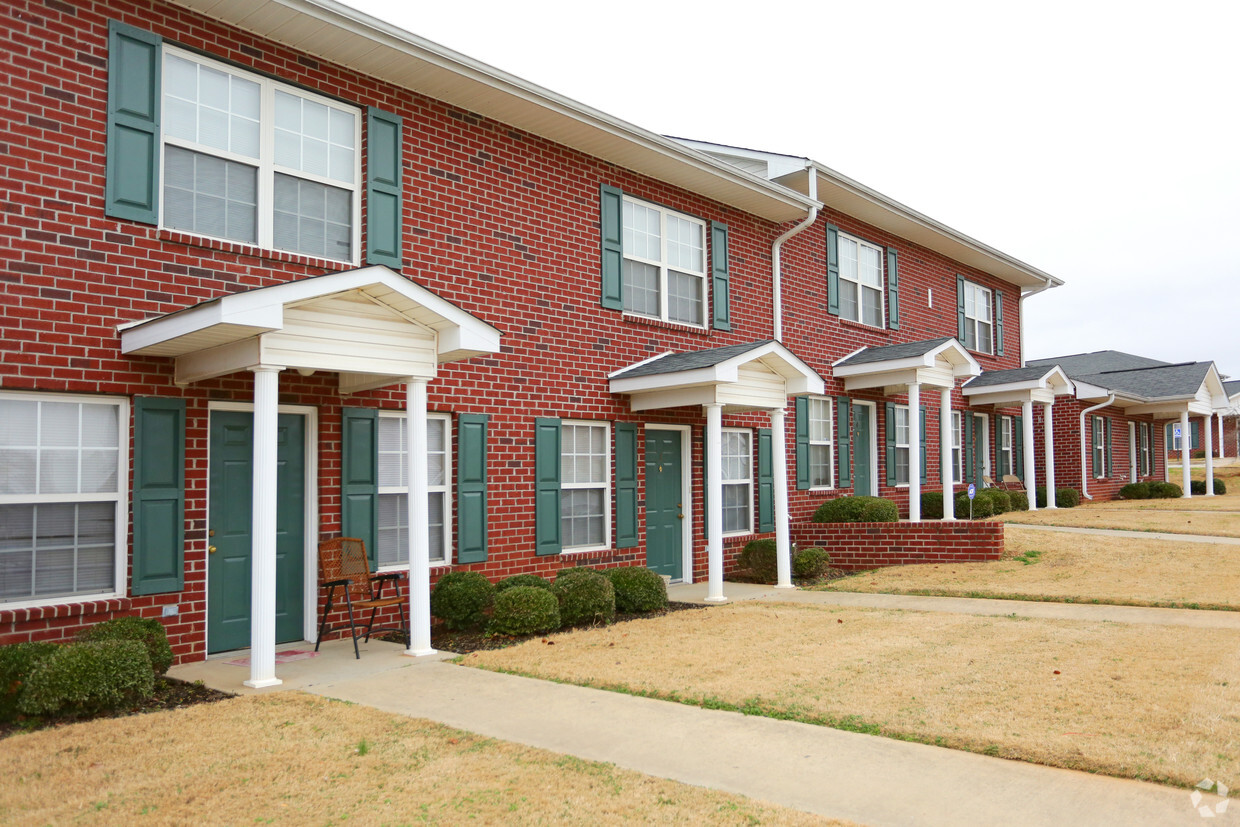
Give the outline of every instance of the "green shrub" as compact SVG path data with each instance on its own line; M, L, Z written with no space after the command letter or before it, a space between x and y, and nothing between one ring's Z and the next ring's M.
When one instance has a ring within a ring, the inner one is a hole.
M1038 508L1045 508L1047 504L1046 490L1046 486L1036 486L1035 491L1036 504Z
M1206 495L1206 485L1205 480L1193 480L1190 484L1190 490L1193 495ZM1226 494L1226 487L1224 481L1216 477L1214 479L1214 493L1217 495Z
M828 551L819 547L808 547L799 550L793 555L792 564L792 575L798 578L819 578L826 572L830 561Z
M877 497L863 496L847 496L823 502L814 513L812 520L818 523L849 522L893 522L899 519L898 508L893 501Z
M495 588L482 574L472 571L453 571L443 575L431 591L431 613L444 621L448 629L464 629L479 625L485 620L485 612L493 603Z
M921 516L923 520L936 519L941 519L943 515L943 495L941 491L928 491L922 493L920 501L921 507Z
M42 661L58 649L58 645L50 642L23 642L0 647L0 723L14 720L18 712L18 706L32 672Z
M561 621L558 600L548 588L524 585L515 585L498 592L495 597L492 617L487 630L494 634L515 635L536 634L560 628Z
M1029 511L1029 502L1027 492L1023 491L1007 491L1011 505L1010 511Z
M1140 500L1149 499L1151 494L1150 487L1150 483L1144 482L1137 482L1124 485L1118 492L1119 498L1127 500Z
M568 577L575 576L582 572L587 572L602 573L598 570L585 566L575 566L573 567L567 567L558 571L556 574L555 580L568 576Z
M1058 488L1055 490L1056 498L1056 506L1063 508L1076 508L1080 503L1080 492L1073 488Z
M79 642L58 647L34 667L18 705L19 712L31 715L86 715L114 709L153 695L155 677L146 647L138 640L106 640L94 642Z
M628 566L609 569L603 572L611 582L614 590L616 610L623 612L652 612L664 609L668 604L666 584L661 576L647 568Z
M77 636L80 641L95 642L114 640L134 640L143 644L147 651L155 676L162 676L172 664L173 654L167 638L166 630L161 622L152 618L130 617L120 617L107 620L84 630Z
M563 572L557 577L552 590L558 600L561 620L564 626L606 624L613 621L616 608L615 592L610 580L600 572L590 569L583 569L573 573Z
M739 568L749 572L757 579L765 583L775 583L777 578L777 552L775 539L759 539L751 541L745 545L738 557L737 564Z
M1150 483L1151 498L1158 499L1162 498L1169 499L1181 498L1183 495L1182 487L1173 483L1159 481Z
M497 595L508 589L520 586L523 587L532 587L539 588L550 591L551 587L551 583L547 580L539 576L530 574L520 574L511 576L500 581L496 585L496 591Z
M985 519L994 515L994 506L995 500L989 497L980 495L982 491L978 491L972 505L972 519ZM970 519L970 502L965 492L957 495L955 502L955 515L957 519Z
M977 493L977 498L988 498L991 502L992 515L997 515L1011 511L1011 499L1008 492L1002 489L992 487L980 489Z

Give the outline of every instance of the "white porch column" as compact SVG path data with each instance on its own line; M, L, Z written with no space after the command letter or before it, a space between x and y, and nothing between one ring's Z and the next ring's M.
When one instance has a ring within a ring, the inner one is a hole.
M776 533L777 555L777 581L776 588L793 588L791 577L791 551L788 500L785 412L782 408L769 411L772 434L772 445L773 503Z
M908 386L909 455L908 467L909 481L909 521L921 521L920 498L921 491L920 478L921 474L920 461L921 433L920 410L920 384L911 382Z
M1191 477L1190 472L1191 458L1191 430L1188 412L1184 410L1180 416L1181 437L1180 442L1180 452L1182 467L1182 482L1183 496L1191 499Z
M251 559L251 673L243 684L257 689L282 684L275 674L277 514L278 377L281 367L261 365L249 369L254 373Z
M951 409L951 388L943 388L940 392L940 461L943 501L942 520L954 520L954 465L952 461L952 445L953 439Z
M1214 496L1213 477L1213 437L1212 430L1213 414L1207 414L1203 419L1203 438L1205 465L1205 496Z
M1033 417L1033 406L1031 400L1024 400L1022 404L1022 426L1023 461L1026 492L1029 503L1029 508L1032 512L1037 509L1036 498L1036 482L1035 447Z
M424 656L436 653L431 644L428 501L427 455L427 378L411 377L406 380L406 427L408 495L407 499L408 551L409 566L408 579L409 601L409 647L405 654L412 656Z
M1051 509L1057 508L1055 491L1056 485L1054 458L1053 415L1053 403L1045 403L1043 407L1044 411L1044 434L1045 476L1044 483L1046 490L1046 508ZM1034 488L1035 497L1030 501L1031 507L1036 506L1036 487Z
M1221 460L1225 457L1224 441L1225 439L1224 420L1224 416L1222 411L1217 412L1218 428L1218 449L1217 458Z
M705 463L707 468L706 493L708 504L706 516L708 539L708 593L705 602L726 602L723 592L722 489L721 449L722 437L722 405L718 403L703 405L706 415L706 426Z

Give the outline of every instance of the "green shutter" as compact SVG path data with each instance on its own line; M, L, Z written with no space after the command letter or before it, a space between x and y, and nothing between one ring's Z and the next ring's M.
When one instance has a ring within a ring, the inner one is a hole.
M828 301L828 314L840 315L840 308L838 230L836 226L826 225L826 249L827 271Z
M836 401L836 435L837 487L850 487L852 483L851 478L851 400L847 397L838 397Z
M158 222L161 91L161 37L115 21L109 21L108 91L105 172L105 212L108 216L151 224Z
M140 595L182 591L184 583L185 427L186 400L154 397L136 397L134 406L133 515L133 571L131 594Z
M808 397L798 396L795 400L795 421L794 425L796 465L796 487L800 490L806 490L811 488L811 476L809 450L809 424Z
M896 450L895 435L896 437L895 407L894 403L886 403L885 421L886 425L885 433L886 457L886 485L891 486L896 485L896 459L895 454Z
M920 430L920 481L925 484L928 480L927 465L927 410L926 406L919 406L920 414L919 420Z
M956 336L959 342L964 346L966 338L965 293L965 280L963 276L958 274L956 278L957 280L957 297L958 301L957 312L957 332Z
M888 329L898 330L900 326L899 321L899 301L898 294L899 290L898 271L898 255L896 249L889 246L886 251L887 263L887 289Z
M556 555L562 551L561 526L561 424L559 418L536 418L535 423L535 551L537 555Z
M993 293L994 297L995 325L995 353L1000 356L1004 356L1004 332L1003 309L1002 295L997 289Z
M457 420L457 562L463 564L487 561L488 547L488 472L487 465L489 416L478 414L460 414Z
M600 217L601 252L601 305L607 309L623 310L623 196L621 190L603 184L600 189L601 194Z
M367 138L366 149L367 171L366 189L367 207L367 239L366 260L368 264L383 264L399 272L403 262L402 233L402 119L396 115L369 106L367 113Z
M1113 460L1112 425L1112 421L1110 417L1104 419L1105 425L1105 440L1104 444L1105 456L1105 466L1106 476L1109 478L1113 476L1113 468L1112 464Z
M711 279L713 318L713 328L717 330L731 330L730 315L730 303L728 237L728 229L726 225L711 221Z
M616 548L629 548L637 546L639 538L638 521L637 488L638 465L637 456L637 425L633 423L616 423L615 428L616 506Z
M758 489L758 520L757 531L761 533L775 531L773 455L772 434L771 429L758 429L757 485Z
M1012 456L1012 460L1014 467L1013 473L1023 481L1025 477L1023 451L1024 453L1023 432L1023 417L1017 416L1013 418L1013 428L1012 443L1013 447Z
M342 408L341 528L342 536L362 539L365 543L372 570L376 565L378 485L378 424L377 409Z
M962 424L964 439L965 463L964 474L965 478L962 482L976 483L976 453L975 425L973 413L963 412L962 417Z

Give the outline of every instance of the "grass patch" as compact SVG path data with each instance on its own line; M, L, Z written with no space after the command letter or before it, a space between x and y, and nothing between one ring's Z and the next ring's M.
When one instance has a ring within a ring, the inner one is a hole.
M1204 777L1240 777L1240 719L1234 713L1240 698L1240 632L1086 622L871 610L810 605L740 603L696 613L678 613L632 626L624 633L602 628L559 636L555 648L535 643L462 657L464 664L701 706L792 720L1081 770L1190 786Z
M1082 504L1074 509L1042 509L1031 512L1009 512L1000 516L1004 523L1060 526L1231 537L1240 537L1240 496L1229 495L1210 498L1199 496L1189 499L1120 501Z
M1044 552L1034 549L1029 549L1023 553L1012 558L1012 559L1025 565L1031 565L1038 562Z
M6 780L0 791L0 822L16 825L58 823L113 824L133 822L156 825L210 822L231 824L462 823L542 824L547 822L617 824L650 821L656 811L660 822L743 824L822 824L822 819L807 814L593 762L477 736L436 724L297 693L237 697L215 704L121 719L100 720L9 737L0 753L0 769Z

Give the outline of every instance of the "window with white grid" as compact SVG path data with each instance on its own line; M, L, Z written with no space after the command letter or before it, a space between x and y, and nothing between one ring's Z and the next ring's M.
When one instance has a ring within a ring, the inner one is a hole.
M662 207L626 197L623 202L623 310L634 314L697 326L705 326L706 284L706 258L705 225L702 221Z
M0 394L0 605L89 596L113 596L122 590L118 572L124 548L125 517L122 485L127 487L126 437L129 409L124 401L26 394Z
M954 482L960 482L964 481L964 452L962 448L963 442L963 425L961 413L954 410L951 414L952 444L952 460L954 472Z
M724 429L722 433L721 454L723 517L723 534L742 534L751 532L753 496L752 454L751 431L742 429Z
M810 397L808 401L810 483L813 488L833 488L834 414L834 399Z
M998 461L1000 478L1005 475L1015 474L1015 470L1013 462L1013 433L1014 421L1012 417L1004 416L1000 420L1000 440Z
M379 568L408 564L409 535L408 530L408 484L406 421L404 413L381 412L379 417L378 478L379 485L376 558ZM446 414L429 414L427 420L427 451L429 554L430 563L450 563L451 482L450 421Z
M609 426L603 423L566 422L561 424L561 527L562 547L567 550L583 550L603 548L609 546L610 504L610 441Z
M163 58L162 97L163 167L162 171L161 226L207 236L352 263L356 261L360 207L360 113L356 108L166 45Z
M910 435L909 411L907 406L894 406L895 428L894 443L895 461L895 484L900 485L907 485L909 481L909 457Z
M884 327L884 308L883 291L885 251L880 247L840 233L838 237L840 317L877 327Z
M963 284L964 292L965 340L963 344L968 349L990 354L994 352L993 333L993 298L992 291L965 280Z

